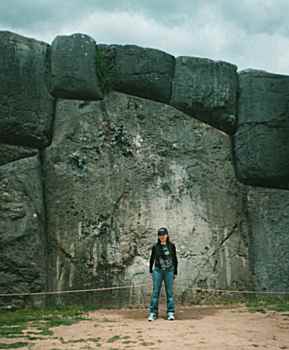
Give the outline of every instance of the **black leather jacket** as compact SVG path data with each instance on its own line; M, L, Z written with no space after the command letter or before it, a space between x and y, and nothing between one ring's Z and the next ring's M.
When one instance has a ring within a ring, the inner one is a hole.
M160 254L160 242L157 242L157 243L153 245L151 252L150 262L150 266L149 268L151 274L153 271L153 265L160 268L160 264L159 260ZM172 258L174 269L174 274L177 275L178 259L177 261L176 249L175 245L171 242L166 242L172 256Z

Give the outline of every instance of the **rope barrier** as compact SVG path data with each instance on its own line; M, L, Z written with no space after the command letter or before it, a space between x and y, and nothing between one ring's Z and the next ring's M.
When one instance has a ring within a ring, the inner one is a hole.
M53 295L66 294L79 293L94 292L114 290L125 289L145 287L146 288L148 284L142 284L136 285L132 284L130 285L120 286L91 289L68 290L58 291L35 292L29 293L30 292L22 293L0 293L0 297L26 296ZM229 293L248 294L261 294L282 295L289 295L289 291L264 291L242 290L234 290L222 289L206 288L188 287L188 289L193 291L200 292L209 292L226 293L231 294ZM182 285L181 283L177 285Z
M284 291L261 291L243 290L228 290L222 289L204 288L191 288L189 289L198 291L207 292L213 292L230 293L249 294L260 294L285 295L289 295L289 290L288 292Z
M132 285L127 285L129 286L108 287L93 289L70 290L58 291L37 292L29 293L12 293L0 294L0 297L19 296L24 296L43 295L49 295L66 294L73 293L92 292L105 291L119 289L127 289L132 287ZM135 285L135 287L142 287L146 285L144 285Z

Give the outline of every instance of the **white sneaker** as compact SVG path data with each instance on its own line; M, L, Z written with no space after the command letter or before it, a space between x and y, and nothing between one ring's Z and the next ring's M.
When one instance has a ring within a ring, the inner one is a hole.
M169 312L168 315L167 320L175 320L175 317L173 312Z
M148 319L148 321L153 321L157 319L156 314L154 313L150 313Z

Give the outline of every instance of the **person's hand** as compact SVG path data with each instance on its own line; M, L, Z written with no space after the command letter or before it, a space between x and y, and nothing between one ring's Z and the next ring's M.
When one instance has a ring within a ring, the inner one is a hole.
M175 281L177 275L175 273L173 278L174 278Z

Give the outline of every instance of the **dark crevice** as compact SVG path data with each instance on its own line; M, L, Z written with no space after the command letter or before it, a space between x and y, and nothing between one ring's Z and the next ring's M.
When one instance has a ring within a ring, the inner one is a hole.
M218 251L224 244L232 235L238 227L239 226L238 223L235 223L235 224L232 228L230 232L219 242L219 246L212 255L214 255L217 249Z
M45 160L44 151L40 150L39 154L41 178L42 191L43 209L43 231L44 238L43 240L44 244L44 248L45 270L45 287L44 285L45 290L48 290L49 280L48 276L49 276L48 255L49 250L48 247L48 229L47 208L46 197L45 166Z

